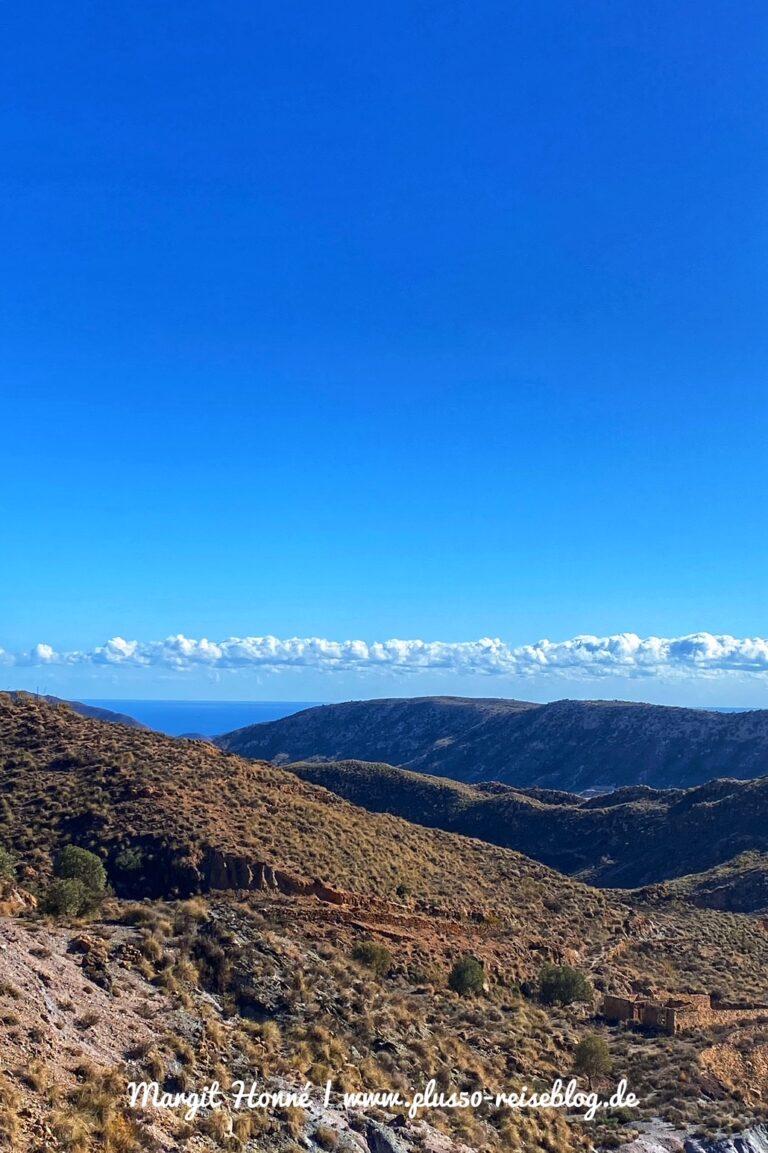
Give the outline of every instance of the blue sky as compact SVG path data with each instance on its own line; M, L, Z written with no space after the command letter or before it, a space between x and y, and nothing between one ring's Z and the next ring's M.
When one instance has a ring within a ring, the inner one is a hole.
M90 653L114 636L149 644L171 635L467 642L490 636L515 646L624 632L675 639L697 631L768 637L766 309L766 10L764 5L579 3L240 4L144 5L47 4L6 14L2 52L2 443L1 683L90 696L216 696L318 699L434 690L532 696L624 696L730 704L768 702L766 674L699 677L686 668L589 682L563 675L480 675L461 662L401 674L309 662L275 674L270 667L21 658L40 642L60 653Z

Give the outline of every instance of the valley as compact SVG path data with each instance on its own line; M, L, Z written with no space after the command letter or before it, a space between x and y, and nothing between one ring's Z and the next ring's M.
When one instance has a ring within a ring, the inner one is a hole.
M496 783L470 785L386 765L356 761L322 762L311 761L286 766L300 778L324 786L353 803L374 811L395 814L411 821L481 839L525 853L560 871L602 887L625 888L652 885L700 873L708 874L697 886L699 902L750 913L768 909L768 879L763 858L768 846L768 777L751 780L715 780L690 789L654 790L644 786L631 786L591 798L539 789L518 789ZM696 882L687 881L691 893Z

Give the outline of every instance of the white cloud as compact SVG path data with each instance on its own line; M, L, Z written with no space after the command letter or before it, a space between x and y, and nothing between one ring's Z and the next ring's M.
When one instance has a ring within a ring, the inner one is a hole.
M460 642L391 639L373 642L317 638L231 637L220 641L198 640L179 635L156 641L130 641L117 636L91 649L58 652L47 644L36 644L30 651L13 653L0 649L0 663L15 666L98 666L164 669L179 672L196 669L278 671L306 669L327 672L387 671L403 674L440 671L456 675L519 676L553 676L571 679L592 679L604 677L712 677L724 675L768 676L768 639L758 637L740 638L702 632L676 638L640 637L630 632L604 637L585 635L557 642L542 639L534 644L513 647L496 637Z

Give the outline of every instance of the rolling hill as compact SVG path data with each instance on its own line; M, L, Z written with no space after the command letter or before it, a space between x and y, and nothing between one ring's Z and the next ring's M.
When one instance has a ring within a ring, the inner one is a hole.
M611 701L580 702L567 700L541 705L511 700L435 697L362 701L316 707L273 722L250 726L218 738L221 747L245 756L281 762L312 760L359 760L381 762L468 782L496 780L510 785L582 792L639 784L661 788L694 786L716 777L754 778L768 772L768 710L730 713Z
M686 790L654 790L642 785L587 799L568 793L516 789L496 783L470 785L382 764L349 761L329 763L303 762L288 767L301 778L326 787L358 805L515 849L560 871L602 886L637 887L715 868L744 852L768 851L768 777L751 781L717 780ZM702 885L698 890L701 904L749 909L748 892L754 897L753 909L763 908L768 901L760 884L743 885L737 903L729 906L725 895L734 888L731 882L727 887Z
M552 940L552 948L602 949L614 934L624 932L627 914L625 898L584 885L512 849L438 828L427 828L389 813L370 812L287 770L227 754L206 743L179 740L152 732L105 724L80 716L67 706L0 694L0 843L15 854L23 875L44 879L59 848L72 842L94 851L102 858L116 893L130 897L181 898L217 890L276 891L288 896L313 896L332 904L360 898L367 906L401 904L426 915L493 918L494 931L524 963L527 940ZM409 773L414 787L459 796L457 807L482 791ZM558 797L554 803L511 795L513 804L524 804L526 817L547 810L580 813ZM489 788L488 800L506 800L509 789ZM601 810L585 808L577 819L600 818Z
M590 905L601 896L514 852L435 829L429 830L390 815L372 814L281 768L228 755L208 743L175 739L148 730L130 729L82 717L67 705L0 695L0 842L37 874L45 875L57 850L70 841L99 852L118 893L137 896L183 897L213 889L261 889L284 877L284 887L361 892L390 901L400 889L433 908L491 908L518 917L520 886L560 893L565 901L579 892ZM122 867L131 849L131 869Z

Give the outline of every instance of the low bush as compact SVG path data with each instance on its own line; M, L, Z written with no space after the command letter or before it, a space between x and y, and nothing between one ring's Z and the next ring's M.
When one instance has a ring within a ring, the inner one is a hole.
M583 973L567 965L546 965L539 974L538 991L541 1002L548 1005L567 1005L577 1001L590 1003L593 998L592 988Z
M607 1074L611 1068L611 1062L609 1050L606 1041L599 1035L592 1033L584 1036L576 1046L574 1057L574 1067L576 1072L587 1076L590 1090L594 1078Z
M83 916L96 910L106 895L107 883L106 873L103 864L95 854L70 844L62 850L57 859L54 867L55 877L43 895L40 907L43 912L56 916Z
M115 866L120 872L136 873L140 872L144 865L144 855L140 848L129 846L121 850L115 857Z
M5 848L0 845L0 879L11 880L15 879L16 873L15 861L11 853Z
M473 956L469 955L456 961L451 970L448 979L448 984L451 989L463 996L473 995L482 992L485 981L485 975L482 962Z
M81 881L71 878L57 878L52 881L43 895L40 904L41 911L56 917L78 917L83 915L92 908L92 898Z
M58 877L62 878L79 880L90 893L103 895L106 889L106 874L103 864L96 854L74 845L67 845L62 850L57 859L54 871Z
M352 955L353 959L371 969L379 976L383 975L389 970L392 960L392 955L386 947L373 941L366 941L358 944L354 949Z

